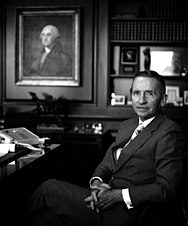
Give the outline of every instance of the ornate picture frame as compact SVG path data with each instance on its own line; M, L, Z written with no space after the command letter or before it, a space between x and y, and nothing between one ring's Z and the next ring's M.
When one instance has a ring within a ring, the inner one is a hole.
M49 7L45 8L37 7L32 7L24 8L19 7L15 8L16 14L16 41L15 60L16 58L15 67L16 75L15 82L17 86L80 86L80 7ZM52 47L48 48L50 46L45 46L42 37L45 38L50 35L55 37L52 38L53 43ZM48 49L45 60L41 60L45 49Z

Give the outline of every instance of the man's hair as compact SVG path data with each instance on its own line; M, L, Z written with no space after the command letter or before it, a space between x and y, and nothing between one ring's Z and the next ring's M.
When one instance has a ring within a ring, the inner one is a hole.
M132 92L133 84L136 77L143 77L154 78L159 82L160 86L161 93L162 95L166 93L166 86L164 78L155 71L149 70L147 71L141 71L136 73L133 79L131 89L131 94Z
M50 30L54 37L54 38L58 38L60 36L59 31L57 27L53 25L47 25L44 27L43 28L40 34L40 38L41 36L45 29L46 30Z

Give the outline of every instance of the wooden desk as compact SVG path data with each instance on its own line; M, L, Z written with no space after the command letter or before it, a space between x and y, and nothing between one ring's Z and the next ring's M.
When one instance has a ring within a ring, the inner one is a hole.
M58 144L51 144L45 147L44 146L43 154L32 154L32 150L28 149L29 148L19 147L20 148L14 147L16 148L15 152L9 152L0 158L0 180L1 180L11 174L14 173L21 168L32 161L40 157L42 157L42 155L47 153L50 149L50 151L54 149L60 145Z
M7 226L12 225L19 225L19 221L22 216L22 208L25 201L34 190L44 181L51 178L55 178L57 172L55 167L56 163L56 159L62 150L61 145L57 144L53 144L46 147L44 153L37 158L32 158L22 157L18 159L19 163L17 168L6 176L0 180L0 193L1 197L0 210L1 221L5 220ZM15 224L16 219L18 222L18 224Z
M7 176L10 172L11 174L12 169L14 169L14 172L17 168L17 163L16 165L17 160L23 156L28 154L30 151L29 149L23 148L14 152L9 152L3 156L1 157L0 158L0 180ZM11 162L14 162L15 163L13 167L12 166ZM9 168L10 170L7 169Z

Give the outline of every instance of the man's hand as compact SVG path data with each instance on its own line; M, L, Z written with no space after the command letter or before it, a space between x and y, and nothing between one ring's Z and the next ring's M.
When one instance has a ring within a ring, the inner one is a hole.
M85 204L86 202L86 207L91 208L91 209L97 211L95 212L99 212L99 210L96 206L95 204L96 202L93 196L95 196L97 195L90 195L90 196L84 199ZM96 201L97 199L97 198L96 196Z
M98 201L98 193L101 191L103 191L107 189L111 189L111 187L109 185L98 180L97 180L91 185L90 189L91 187L91 196L88 197L84 199L84 202L88 203L86 205L86 206L91 209L97 211L95 212L99 212L99 210L96 205L96 204Z
M117 203L123 201L122 193L121 189L111 189L111 188L108 184L97 181L97 182L92 185L91 188L91 196L87 197L84 201L88 204L86 206L97 212L98 212L101 210L103 210L115 205Z
M101 189L97 195L98 199L98 200L95 204L98 209L100 210L104 210L115 205L117 203L123 201L122 193L121 189Z

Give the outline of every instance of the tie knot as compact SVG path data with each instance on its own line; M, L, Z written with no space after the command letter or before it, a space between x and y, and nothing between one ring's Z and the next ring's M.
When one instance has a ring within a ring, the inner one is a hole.
M143 123L140 123L136 129L136 130L138 133L142 131L144 128Z
M143 123L140 123L135 130L131 138L132 139L134 139L144 128Z

